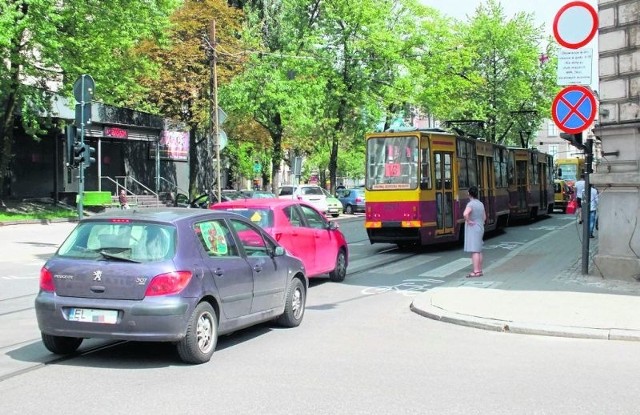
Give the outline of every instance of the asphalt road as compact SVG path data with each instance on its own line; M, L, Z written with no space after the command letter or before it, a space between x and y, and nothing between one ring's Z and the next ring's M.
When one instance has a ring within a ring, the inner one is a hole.
M422 317L408 310L412 295L467 273L470 262L459 246L402 252L391 245L371 245L362 238L362 218L347 218L339 222L350 243L351 267L345 283L333 283L323 279L314 281L309 292L306 315L301 327L286 330L265 324L221 338L211 363L195 366L181 364L172 346L153 343L123 343L68 360L44 364L52 358L40 343L32 307L38 271L48 250L60 243L72 225L32 225L8 232L0 228L0 300L0 414L99 414L164 413L323 414L604 414L636 414L640 399L629 390L637 381L640 370L636 343L504 334L451 325ZM512 249L566 223L568 216L560 215L514 227L487 238L485 256L486 266ZM82 346L85 350L102 343L91 340Z

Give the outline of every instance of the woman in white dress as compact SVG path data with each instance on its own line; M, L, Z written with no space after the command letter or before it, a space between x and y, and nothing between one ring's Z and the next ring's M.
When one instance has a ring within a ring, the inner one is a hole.
M469 201L467 204L463 214L465 221L464 248L464 252L471 252L471 256L473 268L473 272L467 275L468 278L473 277L479 277L483 275L482 267L483 259L482 249L483 245L484 226L486 219L486 213L483 203L478 198L478 188L472 185L468 190Z

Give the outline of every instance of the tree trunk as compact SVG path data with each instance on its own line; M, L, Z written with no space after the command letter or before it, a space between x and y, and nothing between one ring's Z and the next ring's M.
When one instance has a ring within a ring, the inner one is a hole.
M277 194L277 188L280 183L280 165L283 158L282 143L283 129L281 116L279 112L276 112L271 119L271 128L269 129L273 144L271 162L272 160L271 185L272 193Z
M2 104L2 108L0 112L2 119L0 125L0 195L4 195L5 184L5 180L10 177L9 172L12 155L13 140L14 138L13 134L15 121L15 112L17 92L19 85L19 71L17 65L10 68L11 72L9 86L9 92L6 98Z

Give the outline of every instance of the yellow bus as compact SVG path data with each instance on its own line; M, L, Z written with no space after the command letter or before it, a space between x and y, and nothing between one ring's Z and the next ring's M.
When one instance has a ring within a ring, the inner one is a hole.
M556 178L559 179L564 180L568 185L572 187L579 178L584 172L585 166L585 160L581 158L569 158L565 159L557 159L555 162L555 168Z

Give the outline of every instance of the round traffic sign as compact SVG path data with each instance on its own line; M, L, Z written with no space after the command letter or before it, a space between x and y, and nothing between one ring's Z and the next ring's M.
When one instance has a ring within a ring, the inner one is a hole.
M86 102L90 102L94 95L95 89L95 83L93 79L90 75L82 74L75 82L73 88L73 93L75 98L77 102L81 103Z
M559 129L567 133L574 134L581 132L589 128L595 119L597 108L595 96L589 89L583 86L575 85L571 85L560 91L555 98L552 105L552 116L555 123Z
M571 49L578 49L588 44L594 37L598 29L598 15L596 10L590 4L583 1L572 1L563 6L557 13L554 19L553 26L553 31L556 41L562 46Z

